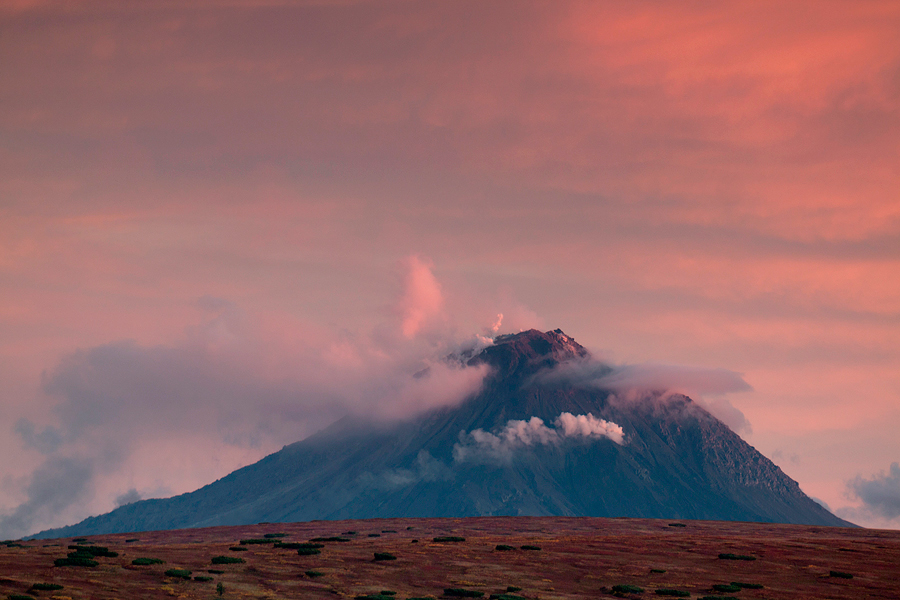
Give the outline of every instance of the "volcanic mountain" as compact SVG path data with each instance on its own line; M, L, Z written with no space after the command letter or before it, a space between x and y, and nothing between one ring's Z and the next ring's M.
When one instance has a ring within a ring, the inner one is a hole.
M196 491L170 498L139 501L68 527L42 532L38 538L254 523L389 517L449 517L503 515L558 515L773 522L821 525L850 526L805 495L796 483L730 429L686 396L650 392L625 399L596 383L604 367L591 359L587 351L562 331L531 331L497 337L492 344L461 359L471 366L486 364L491 367L480 391L457 406L438 409L408 421L380 424L347 418L306 439L293 444ZM593 384L570 375L592 368Z

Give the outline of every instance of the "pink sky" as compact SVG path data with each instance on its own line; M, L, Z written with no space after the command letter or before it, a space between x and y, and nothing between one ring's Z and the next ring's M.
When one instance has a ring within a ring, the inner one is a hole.
M0 421L0 517L37 498L41 476L68 459L85 467L80 502L34 516L31 529L63 524L108 509L131 488L142 496L189 491L310 433L349 406L388 416L451 399L425 396L395 379L450 342L485 333L501 312L505 332L527 327L559 328L615 363L681 365L691 373L736 371L753 390L729 391L693 383L709 403L735 406L751 425L740 434L839 514L866 525L898 528L900 521L883 503L867 503L852 491L883 485L900 508L900 482L889 467L900 459L900 5L893 1L696 3L311 1L60 2L5 2L0 8ZM462 394L473 381L447 373L432 386Z

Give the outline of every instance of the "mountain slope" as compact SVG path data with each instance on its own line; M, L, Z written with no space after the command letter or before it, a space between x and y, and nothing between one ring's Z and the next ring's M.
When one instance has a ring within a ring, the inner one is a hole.
M322 519L496 515L588 515L776 522L849 526L806 496L792 479L718 420L684 396L663 397L658 393L626 401L603 389L574 384L554 367L591 364L587 351L559 330L544 333L533 330L501 337L467 362L471 365L487 363L492 370L480 392L456 407L441 409L407 422L379 426L347 419L194 492L170 498L141 501L74 525L38 534L43 537L254 523ZM574 425L571 433L560 419L563 412L582 419L579 427L594 427L588 435Z

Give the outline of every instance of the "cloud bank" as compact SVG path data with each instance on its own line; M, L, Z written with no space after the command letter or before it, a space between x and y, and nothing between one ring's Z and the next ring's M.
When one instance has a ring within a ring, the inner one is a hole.
M479 429L460 433L460 439L453 449L453 462L496 463L507 463L512 460L516 451L526 447L542 445L558 445L567 439L577 438L593 440L607 438L620 445L624 443L624 431L619 425L595 417L590 413L578 416L564 411L554 422L555 428L547 427L543 420L537 417L533 417L527 421L521 420L511 420L495 434Z
M887 473L883 472L868 479L858 476L848 483L848 488L852 494L859 498L867 510L879 517L886 519L897 519L900 515L900 463L893 462Z
M478 391L489 368L485 365L470 367L445 357L492 343L482 336L459 340L448 325L441 288L431 271L431 261L413 256L400 264L402 286L386 320L368 334L329 331L284 317L248 314L226 300L204 296L197 304L208 316L173 345L145 346L129 341L118 341L72 352L42 376L42 391L56 402L52 414L44 423L21 418L14 428L23 446L44 460L30 475L23 503L0 517L0 538L16 537L85 517L85 505L104 511L171 487L184 492L208 481L211 472L220 476L286 444L303 438L347 414L378 420L406 419L433 408L451 405ZM184 473L204 471L205 481L186 481Z

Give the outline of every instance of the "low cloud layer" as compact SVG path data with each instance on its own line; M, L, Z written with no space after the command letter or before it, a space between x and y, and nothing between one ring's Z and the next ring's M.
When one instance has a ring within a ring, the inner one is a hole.
M895 462L891 464L888 473L882 472L869 479L858 476L848 483L849 491L863 502L865 509L877 516L886 519L897 519L900 515L900 463Z
M562 363L552 371L541 375L544 381L559 383L564 382L578 386L612 390L621 394L641 394L656 392L683 394L689 396L701 406L736 432L751 432L751 426L743 413L722 396L731 393L751 391L752 387L745 381L740 373L725 369L649 363L629 365L610 365L594 359Z
M458 463L470 462L481 463L505 463L511 461L517 451L526 447L542 445L557 445L568 439L594 439L607 438L620 445L624 443L624 432L619 425L595 417L591 414L579 415L563 412L554 422L555 428L550 428L539 417L533 417L527 421L521 420L511 420L495 434L477 428L469 433L461 432L459 442L453 446L453 460Z
M336 333L289 320L247 314L226 300L207 297L198 302L208 317L175 344L149 347L125 340L73 352L43 376L42 391L56 402L51 416L43 423L21 418L14 428L23 446L44 459L25 488L25 501L0 518L0 538L16 537L85 517L85 505L105 510L140 499L170 485L177 491L199 484L181 482L182 473L197 469L220 476L279 447L297 441L347 414L378 420L406 419L432 408L451 405L479 390L488 366L469 367L445 358L461 350L491 343L486 338L457 339L448 326L440 288L426 259L411 256L401 264L403 285L386 321L369 334Z

